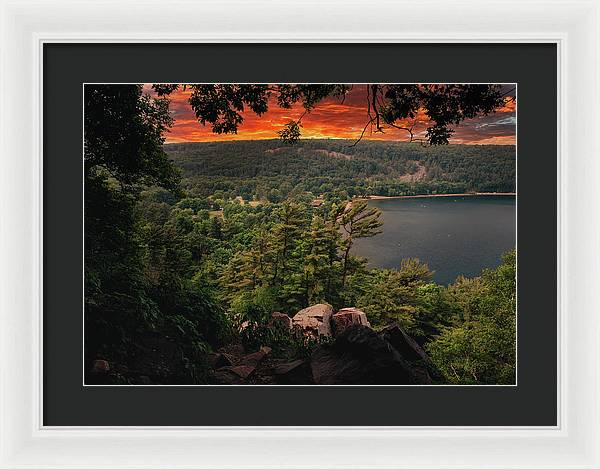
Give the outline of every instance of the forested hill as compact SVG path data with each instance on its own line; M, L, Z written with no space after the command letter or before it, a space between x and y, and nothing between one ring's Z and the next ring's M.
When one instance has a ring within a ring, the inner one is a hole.
M348 195L401 195L477 191L488 192L515 192L516 151L513 145L452 145L424 147L418 143L363 141L354 146L351 140L312 140L303 140L292 146L273 140L168 144L164 146L168 155L182 170L188 186L200 195L210 195L219 189L229 196L241 196L245 198L267 198L272 190L289 192L295 189L312 192L316 195L338 190L346 191Z

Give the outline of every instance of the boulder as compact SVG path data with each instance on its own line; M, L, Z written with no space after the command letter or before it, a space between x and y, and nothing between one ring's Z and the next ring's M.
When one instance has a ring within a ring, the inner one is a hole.
M116 370L112 369L107 360L97 359L92 361L90 367L85 369L85 384L99 385L118 384L116 379L118 376Z
M380 335L386 340L401 354L403 358L409 361L417 361L421 360L428 363L430 360L428 356L421 346L401 328L398 324L395 324L387 327L380 332Z
M308 384L312 384L312 374L310 365L308 360L304 359L298 359L288 362L280 362L271 366L270 373L274 378L276 383L281 384L290 384L294 385Z
M342 334L349 326L356 325L362 325L370 328L371 326L364 312L356 308L343 308L332 316L331 321L332 331L335 336Z
M285 330L292 330L292 319L287 314L279 312L273 312L271 316L271 324L276 327L278 326Z
M428 375L424 376L421 369L413 369L410 365L390 343L370 328L362 325L352 325L339 335L332 344L327 344L317 347L311 356L311 370L315 384L330 385L346 384L363 385L391 385L414 384L430 384L431 380Z
M236 365L232 366L225 366L220 368L215 371L215 376L220 383L227 384L240 384L235 377L246 379L255 371L261 361L271 352L271 348L267 347L261 347L259 351L250 354L242 357Z
M208 361L212 368L216 369L221 368L227 366L231 366L235 363L234 357L227 353L210 353L208 356Z
M245 365L256 365L266 356L273 350L269 347L263 346L256 352L246 355L241 358L239 363Z
M257 365L251 364L245 365L247 364L235 365L237 366L226 367L226 370L235 374L240 377L245 379L249 377L256 369ZM224 371L224 369L220 369L219 371Z
M108 361L104 360L94 360L93 364L92 365L92 371L95 373L106 373L110 371L110 367Z
M299 311L292 319L293 325L299 328L305 332L316 337L332 337L330 320L333 313L333 309L331 305L327 304L317 304Z

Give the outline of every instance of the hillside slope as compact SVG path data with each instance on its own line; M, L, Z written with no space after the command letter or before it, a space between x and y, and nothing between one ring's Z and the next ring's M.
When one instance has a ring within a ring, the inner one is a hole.
M364 141L353 147L349 140L304 140L292 146L287 146L278 140L245 141L172 144L164 145L168 155L182 170L188 184L192 186L202 183L207 191L216 190L232 191L241 196L259 196L258 192L290 187L317 193L326 193L335 189L341 189L351 194L403 195L409 193L464 191L514 192L515 188L516 155L514 145L452 145L433 147L424 147L416 143Z

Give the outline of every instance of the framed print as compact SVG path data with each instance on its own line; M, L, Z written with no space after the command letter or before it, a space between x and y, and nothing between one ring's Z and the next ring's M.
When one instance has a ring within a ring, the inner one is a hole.
M44 423L50 426L71 424L176 425L420 425L557 425L556 366L555 324L546 318L556 314L554 295L544 295L556 280L555 238L545 235L556 224L554 197L545 195L543 206L536 198L554 189L555 169L517 156L531 151L554 152L554 104L546 99L555 92L556 82L546 77L557 67L554 45L428 45L424 44L164 45L45 45L45 50L46 103L61 99L62 106L46 106L45 155L57 163L47 166L46 187L62 187L45 193L48 221L67 216L56 228L76 220L72 238L46 224L47 266L62 265L63 275L47 273L44 343L57 359L45 361ZM184 64L195 61L223 76L240 76L239 66L267 70L270 62L286 63L284 79L270 84L257 75L233 83L202 72L204 83L171 79L125 82L118 76L100 83L88 79L117 59L123 58L116 70L144 73L142 64L176 54ZM413 56L414 65L457 61L474 82L453 82L439 75L436 83L419 83L404 71L404 83L389 81L401 72L394 63L379 66L377 83L339 64L369 58L383 64L388 56ZM73 125L83 125L84 166L51 155L64 151L66 122L73 116ZM178 402L141 418L144 392L153 387ZM439 402L432 413L395 406L397 400ZM300 76L307 57L318 65L323 81ZM92 395L117 395L110 409L92 409ZM284 413L264 410L298 400L319 413L318 419L301 405ZM362 394L372 403L348 416L347 405ZM63 290L80 277L83 262L83 292L69 296ZM225 397L231 409L223 414L220 405L193 407L197 399L218 403ZM537 331L535 342L518 339L516 329ZM77 71L64 76L74 56L79 57ZM542 117L531 113L535 102L547 110ZM499 66L505 56L512 56L513 66ZM248 392L253 393L254 406L247 406ZM63 331L73 326L71 342ZM523 307L537 312L520 316ZM71 257L77 244L83 252Z
M446 467L531 466L598 467L598 305L598 184L598 6L586 2L550 3L542 10L528 0L511 6L511 16L524 21L506 23L499 3L381 5L367 18L358 4L308 5L291 2L275 5L200 2L164 9L148 2L102 5L55 1L43 6L3 2L2 128L3 194L7 228L3 230L1 467L66 465L179 467L200 464L217 467L342 466L366 467L402 465ZM447 20L441 26L431 14L433 5Z

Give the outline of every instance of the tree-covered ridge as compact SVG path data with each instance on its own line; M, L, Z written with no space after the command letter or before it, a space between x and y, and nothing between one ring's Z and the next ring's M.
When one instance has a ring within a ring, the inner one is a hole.
M362 141L358 146L351 146L348 140L301 140L293 146L286 146L278 140L251 141L191 143L166 145L165 150L174 163L183 170L186 187L196 195L206 196L222 190L229 197L240 196L247 200L268 198L272 190L274 197L307 191L317 195L338 192L341 196L374 195L389 196L440 193L485 192L515 192L516 153L513 145L467 145L423 146L416 143Z

